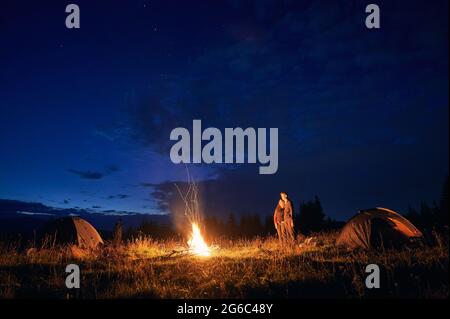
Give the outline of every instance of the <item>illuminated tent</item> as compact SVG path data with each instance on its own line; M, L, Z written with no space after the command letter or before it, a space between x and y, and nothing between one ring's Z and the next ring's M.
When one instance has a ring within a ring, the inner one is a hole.
M361 210L358 214L351 218L343 228L336 241L337 245L345 246L351 249L361 248L369 250L373 248L388 247L400 247L414 238L419 238L423 237L422 233L408 220L399 214L391 210L384 208L379 207L371 209Z
M96 248L99 244L103 244L103 240L95 228L87 221L79 217L66 217L53 220L46 224L41 231L41 238L46 238L57 245L75 245L80 248L86 248L91 249Z

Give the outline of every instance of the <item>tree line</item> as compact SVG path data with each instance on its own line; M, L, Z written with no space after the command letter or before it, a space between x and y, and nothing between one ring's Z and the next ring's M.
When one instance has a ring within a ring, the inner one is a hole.
M268 236L276 234L272 214L264 217L257 214L253 214L238 216L231 213L223 219L212 216L205 216L201 223L206 238L215 238L220 237L234 239L249 239L258 236ZM301 202L296 213L294 209L294 224L296 232L306 235L320 231L340 228L344 224L326 216L319 198L317 196L312 200ZM143 220L138 229L129 229L124 232L124 238L134 237L139 234L152 236L153 238L162 239L182 237L183 234L174 229L172 225L155 223L151 221Z
M449 178L447 177L442 187L440 199L437 201L435 200L430 204L424 201L420 204L418 208L409 206L407 214L404 216L407 218L415 225L421 229L428 231L435 230L439 230L448 229L449 223Z
M201 223L205 237L210 239L220 237L235 239L249 239L258 236L276 235L273 220L273 215L269 215L264 218L257 214L238 216L230 213L224 220L213 216L205 216ZM449 221L449 187L448 176L442 188L441 196L439 201L434 201L430 204L423 201L418 209L410 206L405 216L407 218L421 230L427 231L448 229ZM296 233L307 235L318 232L341 228L345 223L332 219L326 215L318 195L312 200L301 202L294 211L294 224ZM132 237L138 234L148 235L158 239L176 238L183 237L183 234L174 229L172 225L157 223L143 220L140 226L136 229L129 229L124 232L124 237Z

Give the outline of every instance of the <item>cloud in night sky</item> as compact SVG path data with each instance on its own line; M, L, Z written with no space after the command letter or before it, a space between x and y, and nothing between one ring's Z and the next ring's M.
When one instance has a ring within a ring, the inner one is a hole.
M352 144L357 140L366 144L394 144L400 141L410 141L421 137L411 135L408 121L419 119L430 103L427 95L410 96L411 86L415 87L418 93L428 90L437 91L445 81L440 70L448 65L443 51L435 48L427 37L414 38L415 28L408 28L419 19L412 19L423 12L395 12L401 15L410 17L397 32L371 33L359 26L361 17L358 10L360 5L357 1L341 7L320 2L314 2L303 10L286 13L275 18L270 23L254 25L256 36L250 38L239 38L229 44L211 48L202 55L194 59L187 75L161 78L158 84L152 86L147 95L139 98L130 106L130 131L133 137L145 145L153 145L157 151L166 154L169 144L168 137L172 128L180 126L191 128L193 118L202 119L205 126L223 127L278 127L282 138L290 143L284 147L296 148L296 155L306 150L312 151L329 144L336 146ZM440 20L432 22L427 21L427 27L435 37L443 26ZM271 13L263 9L249 8L259 20ZM385 28L395 27L394 17L386 16L383 22ZM436 108L445 107L445 96L441 95ZM438 88L423 82L424 77L436 82ZM411 112L407 123L402 123L404 112ZM411 73L411 65L425 65ZM395 5L386 4L385 10L396 9ZM273 3L261 7L273 7ZM445 41L443 33L440 41ZM398 117L400 121L390 120Z
M370 33L361 26L360 3L356 1L342 7L322 2L313 2L304 9L272 17L270 11L255 13L256 20L265 22L248 26L244 33L231 32L234 41L211 48L194 59L185 75L165 76L143 96L130 103L130 132L135 140L163 154L168 154L170 130L179 126L191 128L193 119L202 119L204 127L278 127L280 136L280 169L276 176L259 177L250 167L240 166L231 171L218 166L217 180L200 180L203 198L208 211L220 212L233 211L239 213L258 211L270 212L279 191L284 189L293 193L297 202L319 195L328 203L333 202L331 215L350 215L358 208L384 204L397 208L417 199L408 197L420 183L411 179L408 161L414 156L416 165L429 167L427 156L416 152L416 148L426 147L433 153L439 153L442 147L436 136L444 137L448 124L446 120L436 122L426 115L430 110L444 119L448 113L447 85L449 77L441 71L448 68L447 52L435 43L446 42L445 20L423 21L421 10L405 10L392 3L383 3L383 10L393 10L395 15L383 17L383 27L393 31ZM175 180L155 185L153 195L162 210L174 211L177 195L170 191ZM445 173L429 168L429 179L423 175L424 185L438 176L443 180ZM343 196L353 203L350 209L338 189L348 189L350 193ZM435 40L416 32L419 27L426 28ZM426 7L428 16L436 16L435 7Z
M68 171L74 174L79 176L80 178L87 179L96 180L100 179L104 177L104 174L100 172L90 171L81 171L73 169L68 169Z
M115 165L111 165L106 167L103 171L93 171L89 170L83 171L85 170L68 169L68 172L72 173L78 176L83 179L94 180L98 180L103 178L106 176L111 175L111 174L119 171L119 167Z
M39 13L54 10L45 21L33 21L11 2L18 23L8 26L12 32L5 33L2 75L5 85L0 91L5 108L0 108L0 147L14 156L0 158L0 187L8 190L3 196L35 196L42 188L45 198L62 199L71 198L70 205L83 205L86 196L96 206L119 211L138 210L151 202L162 212L177 210L179 199L173 189L175 183L183 185L184 167L170 163L170 131L177 127L191 128L193 119L201 119L203 127L275 127L279 128L279 171L273 176L260 176L256 165L190 165L189 169L199 185L205 212L219 215L253 213L270 214L281 190L289 192L297 209L299 202L319 196L328 215L344 219L363 207L385 206L404 213L408 205L435 199L448 171L448 1L415 0L405 3L379 0L382 15L381 30L367 30L364 25L366 3L356 0L342 2L308 1L233 1L218 1L216 8L196 8L187 3L174 12L173 7L162 2L146 11L134 3L106 8L93 2L86 3L86 24L71 38L64 28L52 30L57 8L36 6ZM29 33L32 22L45 31ZM64 40L66 49L55 50L57 42ZM40 154L33 163L29 163L30 154ZM30 87L26 95L16 89ZM45 108L45 112L35 106L36 101ZM37 137L44 147L35 147Z
M139 184L140 186L150 188L156 186L156 184L152 183L147 183L143 182Z
M118 194L116 195L112 195L108 196L108 199L125 199L130 197L129 195L123 194Z

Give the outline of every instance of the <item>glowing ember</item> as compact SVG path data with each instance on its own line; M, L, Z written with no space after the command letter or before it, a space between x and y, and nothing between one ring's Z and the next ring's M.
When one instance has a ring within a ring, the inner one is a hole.
M203 239L199 228L196 223L192 223L192 232L191 237L188 242L189 248L195 255L202 256L210 256L210 250L209 248Z

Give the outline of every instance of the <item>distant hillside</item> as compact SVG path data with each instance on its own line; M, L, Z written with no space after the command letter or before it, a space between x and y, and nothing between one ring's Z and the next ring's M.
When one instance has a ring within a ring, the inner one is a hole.
M98 229L108 231L112 230L116 222L121 219L125 228L135 228L140 225L143 221L153 222L161 224L167 224L171 223L171 219L169 215L155 215L141 214L132 212L116 211L111 210L100 212L77 208L70 208L66 209L47 206L41 203L26 202L16 200L0 199L0 234L23 233L28 233L38 229L43 224L50 219L68 216L79 216L87 220Z

